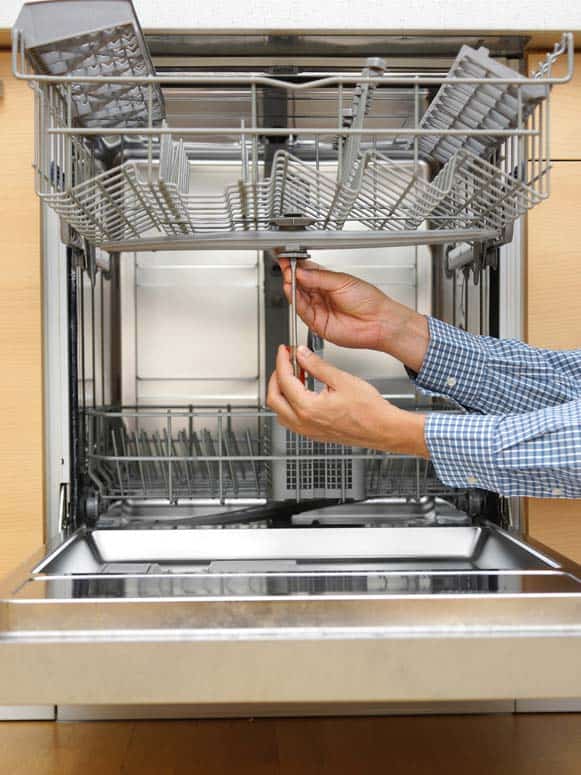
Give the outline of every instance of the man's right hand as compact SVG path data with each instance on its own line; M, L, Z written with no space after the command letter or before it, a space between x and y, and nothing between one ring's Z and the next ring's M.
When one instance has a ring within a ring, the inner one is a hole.
M416 371L420 369L428 346L429 336L426 318L392 299L372 285L349 274L327 270L311 261L299 261L297 265L297 312L310 329L326 340L342 347L378 350L391 354ZM290 263L288 259L278 259L284 278L284 292L290 301L291 281Z

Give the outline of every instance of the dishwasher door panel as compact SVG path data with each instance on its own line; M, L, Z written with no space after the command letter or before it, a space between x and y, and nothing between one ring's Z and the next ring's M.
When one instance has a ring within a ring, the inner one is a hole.
M3 585L0 606L0 704L88 704L181 703L234 705L399 702L581 696L581 569L533 544L527 544L490 524L470 527L298 529L294 545L282 531L248 530L80 531L46 553L41 552Z

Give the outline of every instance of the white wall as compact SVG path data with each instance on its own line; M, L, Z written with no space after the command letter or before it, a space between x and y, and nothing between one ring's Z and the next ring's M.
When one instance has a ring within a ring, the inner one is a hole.
M175 29L204 30L320 30L329 29L345 31L444 30L581 30L581 2L577 0L486 0L482 2L469 0L204 0L133 0L143 28L147 30ZM0 28L11 27L22 4L21 0L0 0Z

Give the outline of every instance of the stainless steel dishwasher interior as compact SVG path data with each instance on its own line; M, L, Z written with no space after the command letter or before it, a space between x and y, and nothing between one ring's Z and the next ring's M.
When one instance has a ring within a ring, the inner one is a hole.
M335 571L347 574L376 571L405 573L411 571L537 571L554 569L554 563L529 551L520 544L489 527L448 527L390 528L329 528L317 530L302 528L271 530L208 529L186 530L95 530L80 533L62 549L35 568L33 573L51 576L74 575L169 573L182 574L215 573L230 571L264 573L279 571L299 573L306 571L324 574Z
M152 58L130 3L97 4L78 0L67 4L66 30L59 21L58 3L25 5L14 32L14 68L34 85L37 112L36 183L41 200L58 215L67 250L49 305L64 297L67 307L53 314L67 320L69 405L70 479L47 483L51 493L59 486L59 512L50 529L68 539L36 567L31 577L254 574L258 577L314 573L324 587L335 575L396 574L470 574L556 573L556 564L514 539L514 505L482 491L446 487L426 459L310 441L285 430L264 406L266 387L278 344L313 341L303 324L289 317L273 247L282 246L299 256L313 249L320 264L360 276L407 306L483 335L498 332L498 250L511 239L513 222L548 196L551 64L565 53L571 68L572 39L566 34L532 80L517 72L525 40L490 36L491 50L419 35L384 61L385 39L362 36L340 45L314 36L285 40L275 35L266 50L253 38L231 40L238 57L219 35L209 56L209 38L156 36ZM459 411L457 406L417 393L400 363L378 352L351 350L320 342L325 359L373 383L387 399L412 411ZM278 48L313 49L291 65ZM87 30L87 7L111 22Z

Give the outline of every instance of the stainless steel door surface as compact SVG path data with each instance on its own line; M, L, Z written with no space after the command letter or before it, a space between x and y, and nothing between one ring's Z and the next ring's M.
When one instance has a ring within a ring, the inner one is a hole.
M0 702L4 704L65 703L321 703L560 697L580 695L581 569L539 547L529 545L489 524L474 527L298 529L294 540L263 530L80 531L41 560L43 554L4 584L0 606Z

